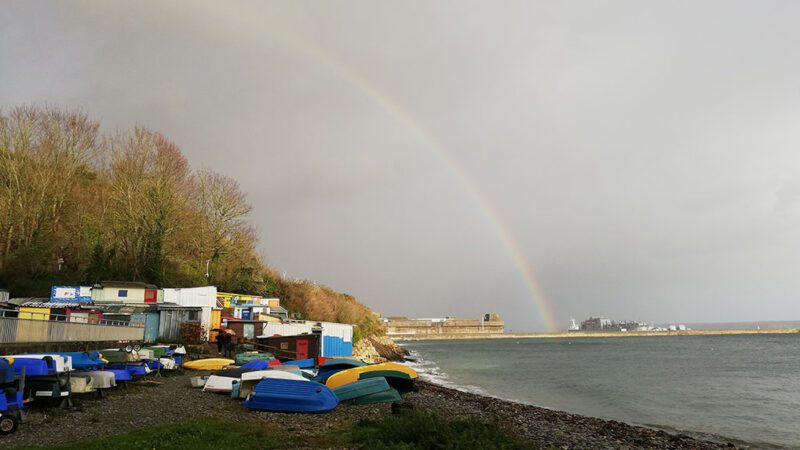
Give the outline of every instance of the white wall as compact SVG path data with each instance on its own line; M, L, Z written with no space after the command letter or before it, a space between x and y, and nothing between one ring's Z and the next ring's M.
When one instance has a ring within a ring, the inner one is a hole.
M206 338L209 338L211 323L211 311L216 305L217 288L214 286L203 286L205 287L181 288L163 288L163 295L164 302L173 303L183 306L198 306L202 308L200 320L202 325L206 331Z
M203 286L205 287L182 288L164 288L164 302L175 303L182 306L192 306L207 307L211 308L216 307L217 288L214 286Z
M129 303L144 304L145 292L144 288L107 287L103 288L96 288L92 289L92 299L96 302L121 303ZM119 291L127 291L127 297L119 297Z
M313 326L318 322L312 321L305 321L301 323L266 323L263 328L262 336L272 336L276 334L284 336L296 335L304 333L311 333ZM328 336L333 336L341 338L346 342L352 342L353 330L353 325L327 322L319 322L322 325L323 335Z

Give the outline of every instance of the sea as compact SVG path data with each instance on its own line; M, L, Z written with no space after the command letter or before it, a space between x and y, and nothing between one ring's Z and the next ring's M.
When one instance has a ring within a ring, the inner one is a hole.
M424 380L462 390L533 405L687 434L697 438L731 443L750 448L800 448L800 334L764 335L674 336L603 338L440 340L400 342L411 352L412 363Z

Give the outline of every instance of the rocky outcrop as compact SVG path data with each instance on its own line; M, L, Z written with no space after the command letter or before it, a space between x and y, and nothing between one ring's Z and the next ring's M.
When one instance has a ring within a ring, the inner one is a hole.
M373 336L362 339L354 345L353 352L353 356L367 363L376 363L390 361L401 360L409 353L405 349L397 344L387 336Z

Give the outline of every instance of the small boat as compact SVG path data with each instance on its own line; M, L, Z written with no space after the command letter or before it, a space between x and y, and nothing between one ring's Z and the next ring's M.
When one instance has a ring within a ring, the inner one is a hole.
M196 388L200 387L204 387L207 380L209 376L192 376L194 377L190 377L190 382L192 387Z
M271 353L249 352L245 352L236 354L234 358L235 364L241 366L249 362L256 361L268 361L275 360L275 357Z
M109 370L127 370L130 374L130 375L135 377L137 376L141 377L149 374L152 370L147 366L146 362L142 362L120 363L112 363L105 367Z
M96 389L105 389L117 386L116 385L116 377L114 372L102 370L95 371L78 371L70 373L73 376L82 376L91 377L93 386Z
M183 368L191 370L201 370L212 371L221 370L226 367L234 364L234 361L230 359L220 358L206 358L208 359L203 359L191 361L183 363Z
M61 352L60 355L70 357L72 360L72 367L76 370L94 370L99 369L105 366L106 362L100 359L98 352Z
M257 383L244 402L245 407L252 410L284 412L301 412L316 413L330 411L338 405L338 399L330 389L321 384L304 381L277 379L265 379Z
M247 369L259 370L263 370L269 367L269 362L264 360L255 360L246 363L240 366L240 368Z
M58 376L34 377L30 377L25 380L25 389L26 397L31 398L39 397L48 398L66 398L70 396L70 383L66 375L56 375Z
M362 367L368 365L362 361L356 359L348 358L331 358L326 360L320 365L320 369L332 369L345 368Z
M153 351L155 357L160 357L181 355L185 355L187 350L181 345L170 344L172 345L153 345L144 348L151 351Z
M26 376L42 376L53 375L57 374L56 363L52 358L45 359L21 357L14 358L13 368L17 377L23 375L23 367Z
M100 354L102 358L106 360L110 363L124 363L137 360L136 356L132 353L128 352L124 350L114 349L106 349L104 350L100 350Z
M391 386L396 388L395 383L399 386L402 393L407 389L413 388L413 381L418 377L417 372L407 366L400 364L391 362L383 363L351 368L341 371L330 376L325 383L329 388L334 388L366 378L377 377L385 377Z
M142 348L137 352L139 359L148 360L156 359L156 356L154 350L149 348ZM166 354L162 354L164 355L158 355L161 356L166 356Z
M308 380L302 376L288 371L264 370L259 371L253 371L241 374L241 382L233 387L233 398L246 398L252 390L255 385L263 379L281 379L308 382Z
M109 372L114 374L115 384L116 382L123 383L125 386L127 381L131 381L133 378L129 371L125 368L118 369L110 368L106 368L103 372Z
M16 364L12 357L0 358L0 384L7 386L0 391L0 435L6 435L16 431L22 418L22 413L21 409L24 407L23 398L23 393L10 385L15 382L15 373L13 366Z
M336 373L352 368L365 366L367 363L353 359L329 359L323 362L318 371L315 377L316 380L324 383L329 377Z
M71 371L73 370L72 361L72 357L59 354L26 354L22 355L9 356L15 358L24 358L47 359L53 360L56 368L56 372L61 373Z
M308 359L300 359L284 361L281 362L282 365L292 365L296 366L300 368L314 368L316 365L315 359L310 358Z
M363 404L386 403L390 403L402 401L402 398L399 392L395 388L391 388L387 390L367 395L354 399L354 404Z
M207 392L217 392L230 393L233 388L233 381L240 381L236 378L214 375L210 375L206 381L202 391Z
M397 390L401 393L405 393L413 391L416 377L412 378L408 373L396 370L377 370L375 371L371 371L360 374L359 379L362 380L377 377L381 377L385 378L391 387Z
M176 360L171 358L161 357L162 358L158 358L158 360L161 364L163 369L168 370L172 370L176 369L178 364L177 364Z
M88 376L84 376L76 375L74 373L69 376L70 388L70 392L73 394L90 393L94 393L95 391L92 378Z
M216 371L212 372L212 375L234 378L242 378L243 374L255 371L255 369L243 368L239 367L239 368L234 367Z
M291 372L296 374L301 375L301 369L299 366L293 365L277 365L279 366L274 366L268 367L267 371L268 370L288 372Z
M350 401L360 397L385 391L391 389L385 378L379 377L360 380L337 387L333 391L340 402Z
M250 380L273 379L284 379L308 382L308 380L302 376L292 372L286 371L263 370L261 371L253 371L242 374L241 379L244 381Z

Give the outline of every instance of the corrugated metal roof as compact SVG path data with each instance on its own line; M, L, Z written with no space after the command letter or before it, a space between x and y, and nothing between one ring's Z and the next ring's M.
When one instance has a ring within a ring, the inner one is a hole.
M72 303L50 302L27 302L20 305L22 307L47 308L61 309L68 308L79 308L84 304L78 303Z
M184 306L176 304L170 303L155 304L156 309L160 311L163 310L181 310L200 311L203 309L199 306Z
M106 304L95 304L96 308L110 314L133 314L151 312L156 312L155 305L147 304L142 304L138 305L134 304Z
M157 286L149 284L143 282L123 281L103 281L97 286L104 287L120 287L148 289L157 289Z
M13 304L19 306L26 303L31 303L35 302L44 303L49 302L50 298L48 297L23 297L21 298L12 298L8 300L8 303Z

